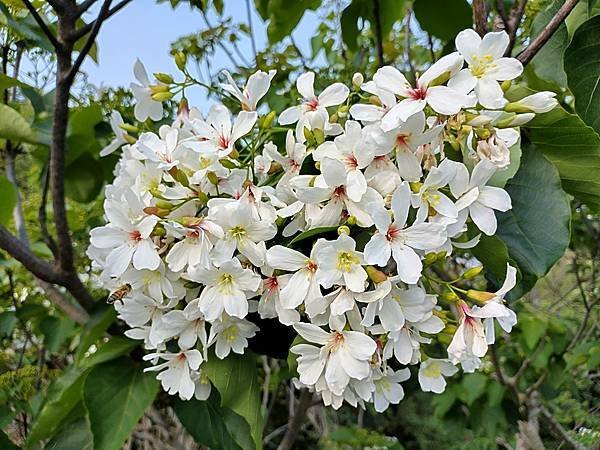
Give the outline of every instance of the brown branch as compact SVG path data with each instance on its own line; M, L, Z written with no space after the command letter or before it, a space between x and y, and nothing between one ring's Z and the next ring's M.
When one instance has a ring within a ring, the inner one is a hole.
M585 450L586 447L574 440L569 434L562 426L553 416L547 408L542 405L540 408L540 414L548 428L556 438L560 439L570 448L576 450Z
M517 56L517 59L524 65L528 64L554 34L558 28L564 21L569 14L575 7L579 0L567 0L538 36L532 41L528 47Z
M48 38L55 49L61 46L57 39L39 14L35 8L29 0L22 0L23 4L24 4L40 27L42 31Z
M307 410L312 406L312 400L313 394L306 389L302 389L298 403L293 414L289 419L286 432L283 439L278 447L278 450L288 450L292 449L295 441L300 431L306 415Z
M47 198L49 186L49 180L48 167L46 164L43 174L43 181L41 202L38 211L38 221L40 226L40 230L44 241L51 251L55 258L58 257L58 248L53 238L49 232L47 224Z
M78 9L76 13L80 16L86 12L90 7L98 1L99 0L86 0L77 6Z
M97 19L83 26L76 30L72 30L71 34L69 36L70 40L75 41L75 42L90 32L94 27ZM133 0L123 0L118 3L107 12L105 17L101 20L105 21L126 6Z
M510 15L508 22L504 22L507 27L507 32L509 36L509 44L505 52L505 56L511 56L516 40L516 36L524 14L527 0L521 0L516 4L515 4L511 10ZM502 3L502 0L499 0L499 3Z
M377 52L377 67L382 67L384 64L384 58L383 41L381 20L380 11L380 4L379 0L373 0L372 3L373 10L372 10L374 21L374 28L375 40Z
M92 47L103 23L107 18L112 0L105 0L96 19L93 23L94 24L84 45L79 53L77 58L67 74L66 81L69 85L71 85L82 64Z
M472 4L473 16L473 20L477 33L482 37L486 34L488 30L488 26L487 21L488 14L484 0L473 0Z

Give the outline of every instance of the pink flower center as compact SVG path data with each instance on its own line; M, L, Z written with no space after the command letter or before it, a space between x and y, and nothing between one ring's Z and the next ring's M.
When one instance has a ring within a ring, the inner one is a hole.
M138 242L142 240L142 236L140 232L141 231L135 230L131 232L130 233L130 239L135 242Z
M317 99L311 99L306 102L306 106L309 111L315 111L318 107L319 106L318 101Z
M417 87L413 89L409 90L409 98L410 98L414 100L425 100L427 91L427 87L421 87L417 82Z
M354 154L348 154L346 155L345 156L345 163L348 168L355 169L358 167L358 163L356 158Z
M310 260L306 263L306 269L314 273L317 269L318 267L316 263L314 261Z
M395 225L390 225L390 226L386 235L387 240L391 242L395 240L400 235L401 229Z
M217 146L222 149L226 149L228 148L230 143L230 139L227 137L223 135L219 135L218 139L217 140Z
M338 198L341 197L345 196L346 193L345 186L339 186L334 189L333 196Z

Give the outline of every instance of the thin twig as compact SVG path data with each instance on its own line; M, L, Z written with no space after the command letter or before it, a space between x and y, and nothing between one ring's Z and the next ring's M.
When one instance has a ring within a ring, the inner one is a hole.
M567 0L541 32L526 49L517 56L517 59L524 65L528 64L542 48L553 35L569 14L575 7L579 0Z
M46 165L43 172L43 181L41 202L38 211L38 221L40 226L40 230L44 241L51 251L55 258L58 256L58 249L55 241L49 232L47 224L47 198L49 187L48 165Z
M72 40L76 41L87 34L92 30L96 23L97 19L89 23L76 30L74 30L70 37ZM133 0L123 0L118 3L108 11L103 19L105 21L123 8Z
M313 394L306 389L302 389L296 408L294 410L293 414L289 419L285 435L278 448L278 450L288 450L292 449L295 441L301 429L305 419L307 410L312 406L312 400Z
M257 49L254 35L253 31L252 18L252 12L250 2L250 0L246 0L246 10L247 14L249 31L252 48L255 60L255 64L256 64L257 56Z
M372 5L373 9L372 11L374 19L374 28L375 40L377 52L377 67L382 67L384 64L384 56L383 43L382 28L380 12L380 4L379 0L372 0Z
M61 45L48 26L32 4L29 0L22 0L23 4L24 4L40 27L42 31L48 38L55 49L59 48Z
M482 37L486 34L488 30L488 26L487 21L488 14L484 0L473 0L472 5L473 15L473 19L477 33Z

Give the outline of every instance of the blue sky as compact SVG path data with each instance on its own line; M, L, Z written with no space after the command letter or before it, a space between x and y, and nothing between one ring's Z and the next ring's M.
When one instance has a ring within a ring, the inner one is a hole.
M145 65L149 73L158 72L178 73L169 53L170 44L182 35L199 31L206 28L200 13L185 5L180 5L174 11L168 3L157 4L151 0L135 0L111 18L103 26L98 37L99 53L99 65L89 59L84 63L83 70L89 75L89 81L97 86L128 86L133 79L132 68L136 58L140 58ZM314 34L319 22L317 13L309 11L304 16L294 32L294 40L306 55L310 55L310 39ZM267 42L266 25L254 9L254 2L251 0L253 29L258 49L264 48ZM235 22L247 22L246 5L244 0L225 1L225 16L232 16ZM213 68L230 68L231 64L225 54L219 50L211 62ZM194 103L202 103L205 97L203 91L188 92L189 99ZM245 54L252 56L251 43L247 38L240 43L240 50ZM213 14L210 18L214 25L217 21Z

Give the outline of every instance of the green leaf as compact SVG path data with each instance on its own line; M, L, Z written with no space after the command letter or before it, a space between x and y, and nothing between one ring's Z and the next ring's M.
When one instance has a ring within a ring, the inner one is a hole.
M94 200L99 194L102 188L104 181L104 177L102 172L98 167L98 162L94 159L92 155L88 153L84 153L66 167L65 176L65 190L68 197L80 203L88 203Z
M13 184L4 176L0 174L0 224L7 225L11 220L13 216L13 210L16 205L17 201L17 192Z
M572 41L565 54L564 66L567 76L568 86L575 97L575 109L581 119L598 133L600 132L600 16L596 16L582 24L574 35Z
M130 352L134 348L139 345L139 342L125 337L117 336L113 336L106 342L102 342L95 351L86 357L84 353L76 363L83 368L87 368L112 360Z
M577 115L568 113L561 107L557 107L548 113L538 115L527 126L529 139L535 146L558 170L564 190L592 208L600 209L600 178L596 175L600 169L600 136L591 128L584 123Z
M248 424L243 418L227 408L220 406L220 396L214 388L208 400L200 401L193 399L188 401L176 400L174 407L175 413L188 432L192 435L197 443L213 448L237 450L241 449L248 450L254 449L254 442L250 433L250 428Z
M94 450L94 439L91 431L91 427L89 417L86 415L63 426L53 438L48 442L44 448L44 450Z
M73 331L75 327L75 323L71 320L65 317L47 316L40 322L39 326L40 330L44 336L44 345L50 353L54 353L58 351L60 347Z
M485 277L489 284L488 290L493 291L498 290L503 283L506 276L507 262L516 267L516 263L510 259L506 245L498 236L493 236L481 235L479 243L470 251L483 265L485 269Z
M553 82L562 87L566 86L567 80L563 65L564 53L569 41L567 27L563 21L553 35L531 61L530 64L533 68L536 75L540 78L544 80ZM532 23L531 40L535 39L539 35L549 22L556 14L564 2L564 0L555 0L546 10L536 15Z
M12 331L18 320L14 311L6 311L0 314L0 338L9 337L12 333Z
M521 165L514 178L508 182L505 188L512 200L512 209L504 213L497 213L498 223L497 235L506 245L509 256L517 263L523 278L518 287L521 295L531 289L539 277L543 277L554 264L564 253L570 241L570 204L561 187L557 170L532 146L525 146L521 161Z
M221 399L221 406L229 408L244 418L250 426L251 432L256 448L262 448L262 435L263 419L261 413L260 396L260 387L257 375L257 364L255 355L248 351L243 355L231 354L222 361L213 354L203 367L207 376L220 393Z
M469 406L483 394L487 385L488 377L481 373L473 373L471 374L467 374L463 376L462 384L465 390L465 401Z
M373 25L374 19L373 1L369 0L353 0L342 12L340 20L343 41L350 50L355 51L357 48L357 39L361 30L359 30L358 25L359 19L368 21ZM381 0L379 6L382 37L386 39L396 21L404 16L404 1L400 0Z
M334 231L336 231L338 227L334 226L329 227L318 227L310 229L301 233L296 236L290 241L288 245L291 245L312 237L322 234L328 233Z
M296 0L291 2L287 0L264 0L257 3L257 9L263 18L268 21L267 32L269 41L272 45L282 40L291 33L298 24L303 16L306 10L316 10L321 4L321 0ZM268 14L268 19L265 13L265 9Z
M472 8L466 0L414 0L413 9L416 17L422 29L434 36L444 41L450 41L461 31L472 26Z
M546 332L547 322L536 316L528 314L522 316L520 319L519 328L523 334L524 341L529 350L534 350L539 341Z
M34 136L34 134L28 122L16 110L4 104L0 104L0 138L18 142L35 143L37 142Z
M66 370L64 374L52 382L47 392L45 401L37 417L36 417L27 440L27 447L30 447L42 440L49 438L57 431L63 420L70 413L77 403L81 400L83 392L83 387L87 372L73 366Z
M19 447L12 442L9 438L4 431L0 430L0 448L4 449L5 450L18 450Z
M141 366L126 358L99 365L90 371L84 386L84 401L89 413L89 418L94 439L94 450L116 450L121 449L123 444L147 408L153 401L158 391L159 384L152 374L144 374Z
M116 312L113 307L108 306L100 311L94 312L86 324L81 336L79 345L76 352L75 357L76 362L81 362L91 345L95 344L102 336L116 317Z

